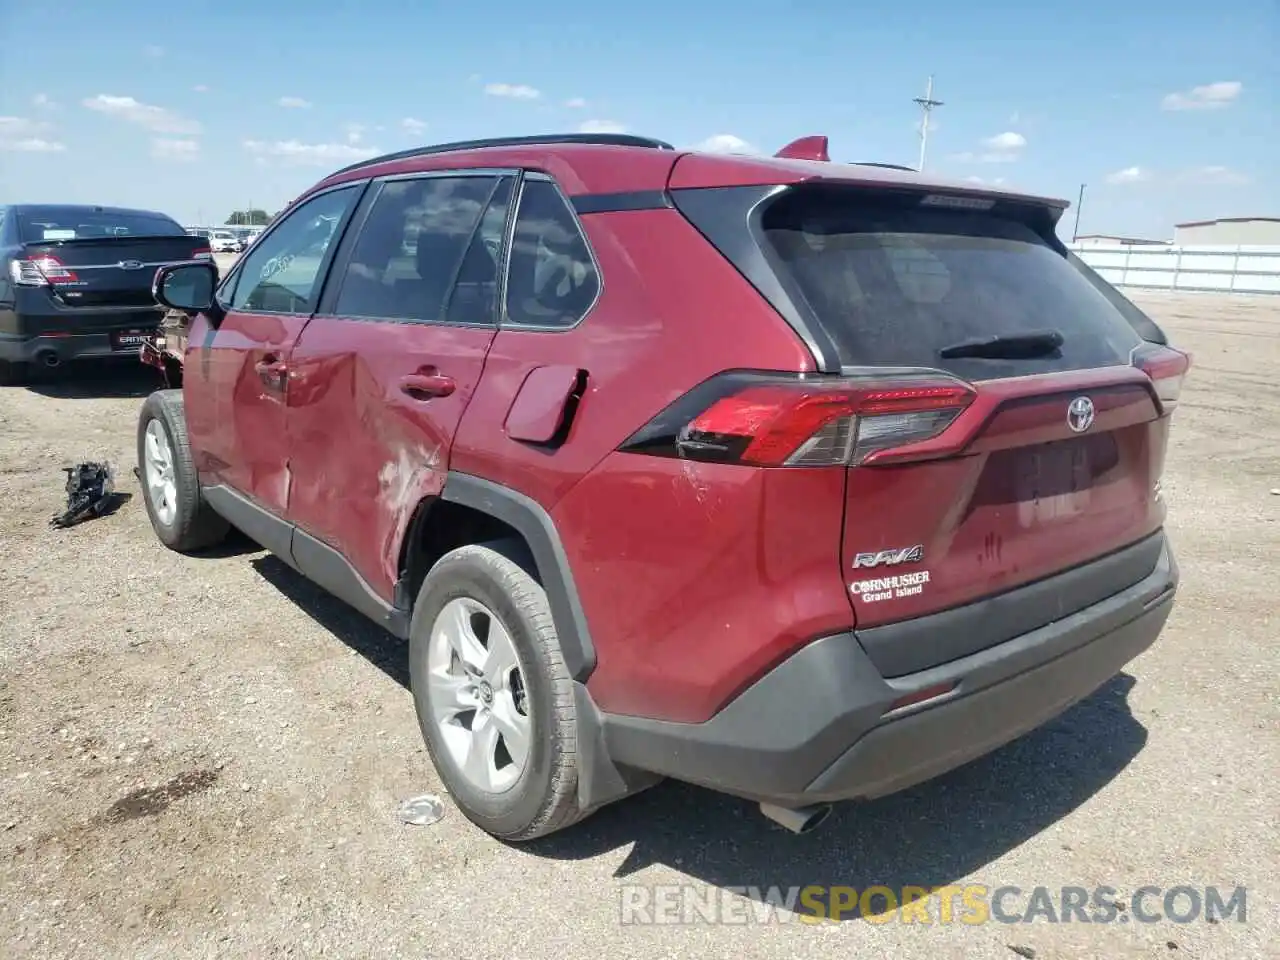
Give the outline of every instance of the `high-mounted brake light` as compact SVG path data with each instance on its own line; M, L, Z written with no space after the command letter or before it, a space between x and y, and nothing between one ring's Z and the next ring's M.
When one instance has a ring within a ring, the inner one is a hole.
M1132 363L1145 372L1152 382L1157 396L1166 411L1172 410L1177 404L1183 383L1191 365L1191 354L1165 346L1151 344L1144 346L1135 351Z
M764 467L856 465L876 453L933 438L943 431L973 400L975 393L967 383L938 376L884 380L837 379L819 380L780 375L729 372L704 383L663 412L621 446L623 451L711 462L732 463Z
M923 197L920 201L920 206L981 211L986 211L994 208L995 201L990 199L968 196L941 194L930 194Z
M79 279L76 274L65 266L57 257L49 254L43 254L33 258L15 259L10 262L10 274L13 284L19 286L45 286L55 283L75 282Z

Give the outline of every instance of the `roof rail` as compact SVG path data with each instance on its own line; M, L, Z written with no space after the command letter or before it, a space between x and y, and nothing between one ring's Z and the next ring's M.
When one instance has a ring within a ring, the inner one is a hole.
M903 165L884 162L857 162L853 165L861 166L865 166L889 169L901 170L914 173L919 171L915 168Z
M638 147L665 150L675 150L674 146L661 140L627 134L591 133L568 133L564 134L544 134L471 140L423 146L377 156L348 165L329 176L334 176L373 165L424 156L485 148L564 144Z

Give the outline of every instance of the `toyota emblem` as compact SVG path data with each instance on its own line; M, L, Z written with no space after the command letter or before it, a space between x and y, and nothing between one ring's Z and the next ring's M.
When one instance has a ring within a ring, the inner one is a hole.
M1082 433L1089 429L1095 418L1095 408L1089 397L1081 396L1072 400L1068 406L1067 415L1068 425L1073 432Z

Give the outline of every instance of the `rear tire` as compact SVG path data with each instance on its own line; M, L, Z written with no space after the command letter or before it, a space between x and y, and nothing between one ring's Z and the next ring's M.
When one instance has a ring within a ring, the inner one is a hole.
M157 536L169 549L184 553L206 549L223 542L231 526L203 500L186 430L183 394L176 390L160 390L149 395L142 408L137 431L138 476L150 521Z
M522 544L513 540L460 547L443 556L427 574L414 607L409 644L411 686L421 730L434 766L463 815L487 833L508 841L525 841L560 831L586 816L577 802L578 768L577 726L573 682L566 668L545 592L530 572L512 558L523 555ZM457 655L460 647L470 652L470 658Z

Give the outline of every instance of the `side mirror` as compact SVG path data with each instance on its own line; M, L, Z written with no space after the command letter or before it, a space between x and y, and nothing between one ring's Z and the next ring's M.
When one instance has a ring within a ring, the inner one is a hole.
M170 309L189 312L202 312L213 308L217 279L217 269L213 263L198 261L166 265L157 270L152 287L153 296L160 305Z

